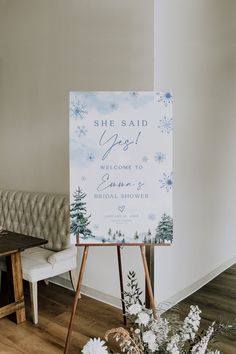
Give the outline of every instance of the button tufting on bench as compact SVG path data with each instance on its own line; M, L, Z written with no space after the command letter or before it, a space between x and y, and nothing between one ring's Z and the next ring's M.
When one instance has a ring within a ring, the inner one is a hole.
M70 244L69 223L69 197L62 195L41 193L0 190L0 226L7 230L46 239L48 243L42 247L36 247L26 250L21 253L23 279L29 281L32 304L33 323L38 323L37 285L38 281L62 274L68 271L71 271L76 268L77 260L77 247ZM1 281L1 271L6 270L6 266L2 256L0 259L0 283Z
M8 191L0 190L0 225L7 230L21 233L46 239L49 243L45 245L45 248L56 251L66 248L69 244L69 201L68 196L40 193L13 191Z

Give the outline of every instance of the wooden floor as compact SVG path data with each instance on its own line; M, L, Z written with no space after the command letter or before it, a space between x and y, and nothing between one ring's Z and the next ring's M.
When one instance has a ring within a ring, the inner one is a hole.
M190 305L193 304L198 305L202 312L201 314L203 327L207 327L214 321L222 320L225 322L235 321L236 317L236 264L229 268L206 285L183 301L178 306L177 311L182 319L187 315ZM230 338L221 337L221 341L214 346L225 354L236 354L236 334Z
M30 319L30 313L28 289L26 285L27 321L21 325L17 325L6 318L0 320L0 354L56 354L63 353L70 313L71 305L73 298L73 293L54 284L47 286L42 282L39 287L39 325L34 326ZM216 319L233 320L236 316L236 264L201 289L179 304L178 312L183 318L187 315L190 304L197 304L201 309L205 326ZM81 349L90 337L103 337L105 330L122 325L122 320L121 311L107 305L83 296L80 302L75 321L70 351L71 354L75 354L81 353ZM225 354L236 354L236 337L232 337L231 339L223 338L218 345L219 349Z

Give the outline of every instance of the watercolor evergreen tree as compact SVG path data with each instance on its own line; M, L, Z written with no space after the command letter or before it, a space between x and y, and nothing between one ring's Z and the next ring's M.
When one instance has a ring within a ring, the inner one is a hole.
M160 221L156 230L155 241L157 243L164 243L165 241L172 242L173 240L173 218L165 213L162 216Z
M140 238L139 237L137 230L134 235L134 239L136 240Z
M82 192L82 190L78 187L73 196L74 200L70 207L70 219L71 217L70 231L76 236L78 235L83 238L87 238L92 236L91 230L87 227L90 223L89 219L91 215L87 216L86 202L82 201L86 196L86 194Z

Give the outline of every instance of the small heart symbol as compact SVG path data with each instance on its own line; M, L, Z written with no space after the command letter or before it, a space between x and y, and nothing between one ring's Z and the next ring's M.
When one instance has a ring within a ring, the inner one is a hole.
M125 205L121 206L119 206L118 209L122 214L125 209Z

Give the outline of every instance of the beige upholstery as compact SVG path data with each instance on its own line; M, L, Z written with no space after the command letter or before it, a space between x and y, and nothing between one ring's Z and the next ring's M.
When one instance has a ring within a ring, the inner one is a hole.
M48 242L45 246L45 248L56 251L67 248L70 242L69 237L69 204L68 197L63 195L49 194L30 192L8 191L0 190L0 224L4 229L37 237L46 239Z
M7 230L41 238L48 240L48 243L41 247L35 247L22 252L22 264L23 278L31 283L30 284L34 324L38 322L37 298L37 282L65 272L70 271L76 267L76 255L77 251L75 246L71 244L69 230L69 200L67 196L54 194L0 190L0 226ZM0 271L5 269L5 264L2 257L0 260Z

